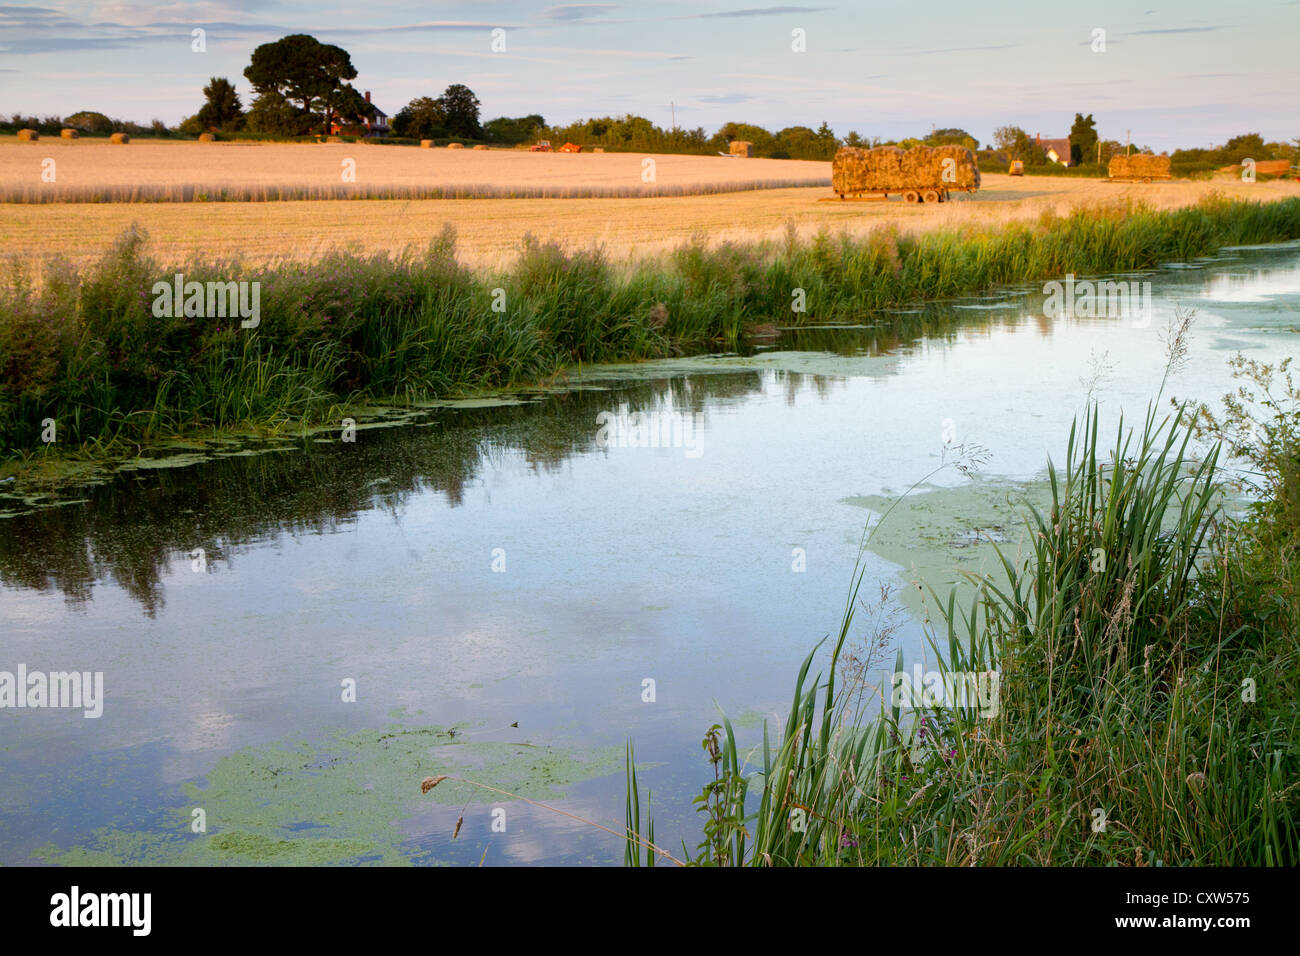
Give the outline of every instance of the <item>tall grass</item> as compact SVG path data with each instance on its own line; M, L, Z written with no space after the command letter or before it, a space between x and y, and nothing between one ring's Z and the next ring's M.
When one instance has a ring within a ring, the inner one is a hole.
M773 744L764 728L761 771L748 772L738 757L745 750L725 720L719 742L729 800L692 862L707 865L1294 865L1300 861L1300 634L1295 627L1260 627L1254 617L1229 630L1226 611L1284 603L1291 626L1300 620L1300 577L1294 511L1265 507L1244 523L1227 521L1221 511L1216 449L1193 461L1191 415L1182 407L1164 420L1149 412L1137 436L1119 426L1108 456L1095 407L1071 431L1064 463L1049 469L1052 503L1049 512L1025 515L1033 551L1018 564L1003 556L1001 573L982 578L968 608L943 601L939 628L928 635L945 671L1000 672L1000 707L989 717L968 706L903 708L883 700L879 715L857 713L835 682L863 572L856 574L825 680L808 678L813 654L802 664L784 734ZM1300 475L1293 421L1289 456L1273 464Z
M883 230L861 238L828 235L744 244L691 242L662 258L618 269L598 249L571 251L526 237L513 266L501 273L472 273L457 260L453 232L396 256L335 250L309 262L264 266L204 259L166 270L149 257L144 233L131 228L100 261L80 272L68 263L54 263L39 280L15 260L0 291L0 459L12 460L51 450L41 440L46 418L57 422L57 448L144 440L196 429L322 420L348 402L408 402L545 380L573 364L675 355L717 343L733 348L758 323L796 324L866 316L879 309L1045 279L1137 269L1214 252L1221 246L1300 238L1300 199L1258 204L1213 199L1194 207L1164 213L1133 205L1084 210L1031 223L909 236ZM152 313L152 286L179 271L190 281L256 281L261 287L261 322L254 330L221 318L156 318ZM795 289L803 289L806 312L791 311Z

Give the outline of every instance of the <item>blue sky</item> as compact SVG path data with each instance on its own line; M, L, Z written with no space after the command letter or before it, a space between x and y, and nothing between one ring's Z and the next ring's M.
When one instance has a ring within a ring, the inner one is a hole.
M302 31L347 48L360 74L354 83L391 115L416 95L435 95L452 82L466 83L479 95L485 118L541 113L550 122L633 112L669 126L674 103L678 125L714 130L729 119L773 128L828 122L837 131L892 138L949 126L965 128L985 143L998 125L1013 124L1047 136L1064 136L1076 111L1095 114L1102 136L1161 149L1222 142L1238 132L1258 131L1271 141L1300 135L1300 0L1135 0L1127 3L959 2L840 2L764 5L762 0L719 2L470 3L375 0L345 7L298 0L179 0L169 3L44 1L0 4L0 113L67 114L85 108L144 123L156 117L173 123L196 111L208 76L228 76L250 102L243 70L255 45ZM191 52L191 30L207 30L207 52ZM491 52L492 29L505 29L506 52ZM1093 30L1105 29L1105 52L1093 52ZM796 28L806 35L806 52L791 49Z

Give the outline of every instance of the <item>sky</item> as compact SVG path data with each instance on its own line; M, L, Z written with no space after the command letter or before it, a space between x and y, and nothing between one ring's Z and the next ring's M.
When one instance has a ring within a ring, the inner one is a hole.
M997 126L1015 125L1048 138L1066 136L1076 112L1094 115L1101 137L1161 150L1222 143L1240 132L1260 132L1269 142L1300 137L1300 0L1133 0L1123 3L938 0L760 5L764 0L557 3L375 0L345 6L307 0L180 0L163 2L0 2L0 114L61 115L89 109L145 124L157 117L172 125L197 111L209 76L229 77L248 107L251 91L243 73L255 46L301 31L348 50L359 75L353 83L391 116L416 95L437 95L450 83L464 83L479 95L484 119L540 113L552 125L600 115L639 114L663 126L703 127L709 134L729 120L771 128L828 123L837 132L891 139L959 126L986 144ZM205 51L193 50L193 30L205 30ZM493 30L504 30L504 51L493 51Z

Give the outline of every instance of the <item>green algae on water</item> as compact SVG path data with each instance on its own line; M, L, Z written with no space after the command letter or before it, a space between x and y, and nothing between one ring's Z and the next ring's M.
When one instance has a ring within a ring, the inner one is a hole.
M950 588L957 587L959 601L974 592L967 574L993 574L1001 567L995 548L1014 563L1024 552L1024 510L1026 503L1041 507L1050 501L1050 487L1045 479L1027 482L977 476L956 487L921 487L900 501L889 495L854 496L843 501L884 515L893 505L893 511L877 526L867 549L888 561L902 566L900 574L906 583L900 596L904 604L921 618L927 620L926 605L932 599L924 585L928 585L945 598Z
M470 779L537 801L562 801L567 787L582 781L622 771L623 753L618 747L601 748L578 757L559 749L522 741L475 741L449 727L392 725L356 732L332 731L315 740L291 739L244 749L219 759L206 778L181 785L173 806L159 812L156 830L99 828L83 844L62 849L50 843L33 852L34 859L54 865L399 865L434 862L407 849L401 826L436 804L460 806L482 802L502 803L510 798L449 780L424 796L419 785L424 776L447 774ZM194 809L204 810L207 833L191 832Z

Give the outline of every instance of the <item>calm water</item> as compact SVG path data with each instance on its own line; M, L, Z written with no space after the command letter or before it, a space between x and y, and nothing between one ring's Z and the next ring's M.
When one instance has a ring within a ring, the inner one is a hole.
M588 371L565 388L496 407L438 409L417 425L358 431L356 442L300 441L275 451L126 474L69 504L0 520L0 669L103 671L106 703L98 720L70 710L0 710L0 864L52 861L327 862L569 863L621 861L619 842L569 819L449 782L422 798L419 779L445 772L516 790L610 826L623 820L623 744L632 739L664 844L698 841L690 800L709 772L698 742L721 708L755 739L764 717L784 716L799 661L837 626L863 526L888 500L943 464L944 439L987 449L975 480L947 467L920 488L868 559L867 591L899 587L884 608L863 615L859 639L892 620L889 654L920 655L924 636L916 600L903 600L911 565L944 579L977 528L1014 543L1007 493L1031 492L1049 454L1061 457L1070 421L1092 390L1108 416L1142 414L1166 365L1162 334L1175 305L1197 310L1187 364L1165 390L1176 397L1214 400L1232 387L1226 361L1236 350L1261 359L1294 354L1300 317L1300 245L1287 244L1121 278L1153 283L1152 317L1047 318L1036 288L866 319L872 324L790 332L751 356L715 356ZM598 415L652 412L689 447L601 446ZM191 832L194 807L206 813L207 834ZM505 832L492 832L494 807L504 808Z

